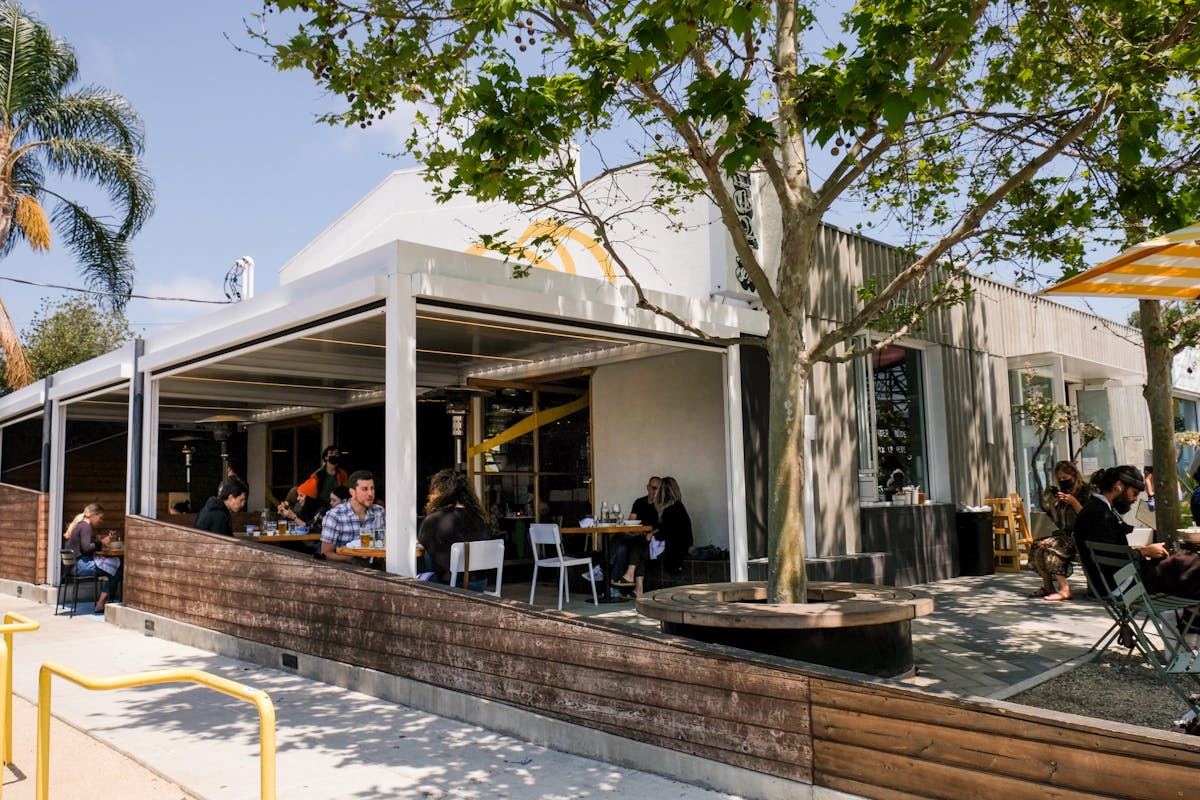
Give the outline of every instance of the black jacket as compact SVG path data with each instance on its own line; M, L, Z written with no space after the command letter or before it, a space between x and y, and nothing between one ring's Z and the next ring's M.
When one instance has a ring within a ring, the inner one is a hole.
M194 528L220 534L232 536L233 532L232 521L232 516L224 502L215 497L210 497L196 517Z
M1097 496L1093 495L1079 513L1075 521L1074 534L1078 556L1086 574L1096 591L1101 591L1103 585L1099 581L1100 574L1086 543L1090 541L1114 545L1128 546L1126 535L1133 530L1104 500ZM1102 570L1110 585L1117 568L1103 566Z

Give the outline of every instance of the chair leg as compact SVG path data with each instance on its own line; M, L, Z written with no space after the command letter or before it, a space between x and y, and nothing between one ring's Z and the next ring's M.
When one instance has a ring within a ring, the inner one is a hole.
M557 606L558 610L562 610L564 593L566 589L566 570L560 566L559 570L558 593L558 602Z
M590 580L591 589L593 596L594 605L598 606L599 604L596 588L597 580ZM592 562L590 558L588 561L587 567L589 575L591 575L593 568Z
M60 584L58 588L56 607L54 612L56 616L60 613L61 608L64 602L66 594L66 589L67 585L65 576L60 576Z
M75 580L73 583L73 590L71 610L68 617L73 617L77 610L78 596L79 581Z
M571 602L569 588L569 581L567 573L567 568L564 566L560 566L560 572L565 599L567 603Z
M531 584L531 589L529 601L530 606L534 603L534 598L536 589L536 585L538 570L538 566L535 560L535 562Z

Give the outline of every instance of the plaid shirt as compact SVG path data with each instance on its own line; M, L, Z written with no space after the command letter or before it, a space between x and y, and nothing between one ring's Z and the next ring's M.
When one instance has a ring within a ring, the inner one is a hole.
M376 530L383 530L385 526L385 515L383 506L374 504L368 508L365 516L361 523L349 500L328 511L322 521L321 539L339 548L358 541L361 533L371 533Z

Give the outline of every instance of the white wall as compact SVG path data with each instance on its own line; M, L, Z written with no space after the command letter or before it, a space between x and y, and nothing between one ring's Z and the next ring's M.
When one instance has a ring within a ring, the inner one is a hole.
M696 545L713 544L727 548L726 467L722 387L722 361L719 354L694 351L682 351L668 355L600 367L592 377L593 488L596 501L620 502L626 512L634 499L645 494L646 479L651 475L672 476L680 483L684 503L692 520Z
M417 170L405 170L389 176L279 269L281 286L356 255L397 240L492 256L500 262L502 255L476 250L481 234L494 234L503 230L522 244L544 230L536 227L551 215L529 215L505 203L480 204L464 197L442 205L433 200L428 185ZM711 289L711 259L725 257L724 237L711 238L710 204L705 200L692 201L678 218L641 210L635 222L620 218L621 206L638 205L633 201L651 190L649 176L630 174L622 176L619 192L607 184L594 187L594 201L611 218L609 234L621 252L622 258L644 288L708 300ZM538 267L587 277L607 279L599 246L567 237ZM629 285L616 264L608 264L617 285ZM581 226L578 232L592 238L592 229ZM715 256L709 249L714 247L720 248Z

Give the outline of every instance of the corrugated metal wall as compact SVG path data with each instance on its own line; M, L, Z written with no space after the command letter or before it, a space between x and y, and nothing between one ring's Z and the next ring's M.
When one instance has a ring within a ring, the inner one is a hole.
M974 297L958 306L933 312L910 338L938 346L926 350L926 358L941 358L942 386L925 386L927 395L940 391L945 406L945 442L930 441L930 448L944 448L949 467L949 495L936 500L970 504L1015 490L1009 370L1021 367L1020 357L1047 352L1111 367L1125 375L1145 373L1138 331L981 277L971 277ZM857 473L857 431L852 364L822 365L814 370L809 409L816 419L813 464L817 555L857 552L859 540ZM881 287L906 261L894 248L827 226L819 234L816 247L820 262L834 267L813 272L810 336L850 320L860 304L854 289L874 277ZM1149 434L1139 385L1109 389L1114 434L1120 437ZM935 276L905 292L904 302L928 301Z

